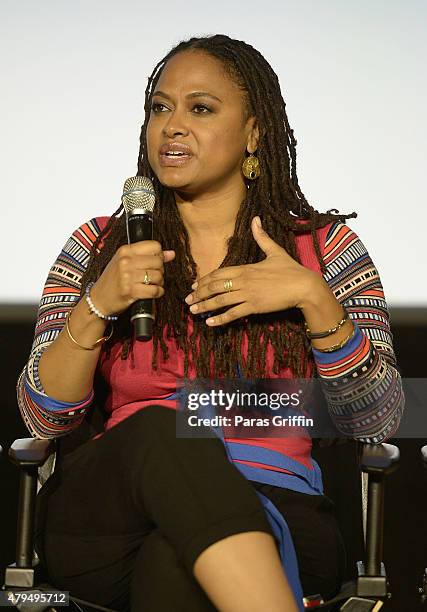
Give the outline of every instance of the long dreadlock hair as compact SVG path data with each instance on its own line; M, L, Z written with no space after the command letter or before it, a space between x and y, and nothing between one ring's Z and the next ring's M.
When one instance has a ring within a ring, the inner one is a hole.
M220 267L260 262L265 256L251 235L250 225L253 217L259 215L269 236L286 250L297 262L301 263L296 249L295 234L302 231L310 231L322 273L325 269L315 230L331 222L356 217L356 213L345 215L334 209L320 214L307 201L299 186L296 171L296 140L289 124L277 76L262 54L247 43L220 34L181 41L156 65L148 81L145 93L145 118L141 130L137 174L152 178L156 196L154 215L155 238L166 248L176 251L176 258L166 265L164 279L165 295L156 301L156 319L153 328L153 349L152 368L157 369L159 347L165 360L168 354L164 336L175 339L178 348L184 352L185 376L191 361L200 377L235 377L237 363L245 377L262 377L266 375L265 360L267 346L271 344L274 356L273 372L278 373L282 367L289 367L296 377L303 377L310 358L310 344L305 333L301 311L296 308L261 316L254 315L221 327L209 328L201 317L193 317L193 333L188 335L189 312L184 300L196 278L196 265L191 254L188 234L181 219L172 190L162 186L148 163L146 132L151 110L152 96L162 71L169 59L184 51L197 51L206 53L221 61L227 73L243 92L247 116L255 115L260 132L257 154L262 171L260 177L250 183L237 215L234 233L228 243L228 252ZM127 243L125 219L120 207L97 238L86 271L82 277L82 296L89 281L96 281L120 245ZM111 342L122 340L121 358L126 359L132 346L130 335L129 316L127 312L120 316ZM245 333L248 340L247 357L243 357L241 347Z

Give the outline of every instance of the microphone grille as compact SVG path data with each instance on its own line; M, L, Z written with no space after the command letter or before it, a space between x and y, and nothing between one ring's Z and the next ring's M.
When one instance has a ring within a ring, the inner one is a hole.
M155 203L155 193L153 185L149 178L140 176L135 176L127 179L124 184L122 199L122 203L126 213L129 213L136 209L142 209L151 212L153 211Z

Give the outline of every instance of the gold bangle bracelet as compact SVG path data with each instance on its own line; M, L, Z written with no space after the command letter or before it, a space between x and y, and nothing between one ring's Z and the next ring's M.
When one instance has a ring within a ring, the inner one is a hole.
M344 347L353 337L356 331L356 328L353 324L353 329L351 333L345 338L340 342L335 345L332 346L324 349L320 349L316 348L315 350L320 351L318 352L329 353L335 351Z
M111 325L111 330L109 335L103 337L96 341L92 347L87 347L82 345L76 341L71 332L69 323L69 319L72 317L70 313L66 318L66 329L69 339L77 346L81 349L86 350L95 350L101 344L102 344L111 338L114 328L112 323Z
M309 339L320 339L331 335L340 329L344 324L349 317L348 312L344 310L344 315L342 319L333 327L323 332L312 332L308 327L306 322L305 325L305 330L307 335Z

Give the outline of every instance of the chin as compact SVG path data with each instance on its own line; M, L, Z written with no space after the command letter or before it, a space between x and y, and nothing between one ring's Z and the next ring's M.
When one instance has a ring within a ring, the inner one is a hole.
M159 179L160 183L166 188L170 189L170 190L186 192L188 188L189 189L190 189L190 185L186 182L185 182L178 180L172 181L174 180L163 180Z
M162 169L158 174L156 172L156 175L160 183L165 187L170 189L174 189L185 190L186 187L190 187L190 182L189 184L188 178L181 176L180 177L178 173L166 172Z

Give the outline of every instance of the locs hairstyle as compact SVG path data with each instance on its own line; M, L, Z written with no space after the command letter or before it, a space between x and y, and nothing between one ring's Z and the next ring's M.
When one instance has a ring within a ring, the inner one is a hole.
M298 308L261 316L254 315L221 327L209 328L201 317L194 317L193 333L189 336L187 328L189 313L184 299L196 277L196 265L190 252L189 237L179 215L173 192L158 181L148 162L146 132L151 110L151 99L162 70L170 58L181 52L193 50L206 53L221 61L228 74L244 92L247 114L256 116L261 135L257 152L262 170L261 176L250 184L237 216L234 234L229 241L227 254L220 267L260 262L265 256L252 237L250 226L253 216L259 215L268 234L301 264L296 248L295 234L302 231L310 231L321 269L325 270L315 230L333 221L356 217L356 212L345 216L334 209L320 214L307 202L298 184L296 169L296 141L289 124L277 76L262 54L248 44L224 35L215 36L192 38L178 44L157 64L148 80L145 96L145 119L141 129L137 175L152 177L156 195L154 218L155 237L164 248L176 250L176 258L165 266L165 295L156 301L156 320L153 331L153 349L152 368L157 369L159 347L165 359L168 355L164 337L175 338L178 346L184 353L185 375L191 360L199 377L219 376L236 377L236 363L245 377L268 377L265 366L265 356L268 343L272 345L274 355L273 372L278 373L282 367L289 367L296 377L304 377L311 355L309 342L304 331L303 316ZM119 246L127 242L125 216L119 208L111 217L107 225L97 239L82 280L81 296L88 282L97 280ZM126 359L132 347L128 311L121 315L110 343L122 340L121 359ZM245 333L249 348L246 359L242 356L241 345Z

